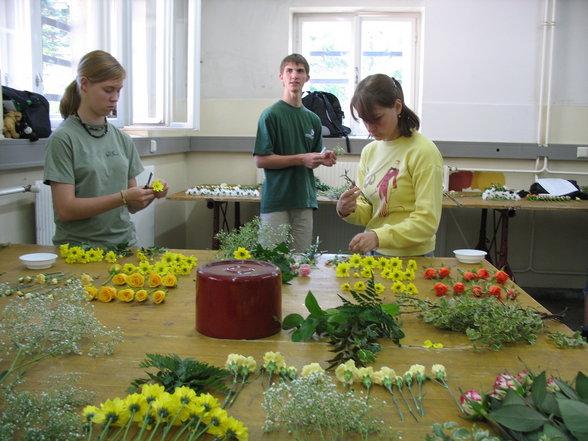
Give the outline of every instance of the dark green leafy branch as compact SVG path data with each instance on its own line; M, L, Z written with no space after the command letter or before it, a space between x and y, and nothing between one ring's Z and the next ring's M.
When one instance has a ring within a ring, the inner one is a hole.
M382 349L377 339L384 338L389 338L400 347L400 340L405 336L398 319L399 309L397 303L382 304L382 300L375 291L373 278L367 282L367 288L365 292L350 291L351 295L355 303L339 296L343 304L335 308L324 310L320 307L314 295L309 291L304 302L310 313L305 319L299 314L291 314L285 317L282 325L284 330L292 330L291 340L297 342L309 341L313 335L326 338L336 354L333 358L328 361L330 369L351 359L355 361L357 365L363 366L376 360L376 354Z
M195 392L199 393L203 392L207 387L225 393L229 391L224 381L231 376L230 371L190 358L182 359L176 355L146 354L146 358L138 366L142 368L158 368L156 373L146 372L149 377L148 379L136 379L131 383L131 387L126 392L130 393L138 392L143 384L148 383L157 383L163 385L167 392L173 393L176 387L186 386L192 388Z

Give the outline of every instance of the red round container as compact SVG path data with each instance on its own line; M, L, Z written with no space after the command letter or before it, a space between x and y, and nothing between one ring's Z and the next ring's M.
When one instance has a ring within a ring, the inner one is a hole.
M228 260L215 262L204 265L197 270L196 299L196 329L205 336L227 339L255 339L269 336L281 331L281 272L277 266L267 262L252 260Z

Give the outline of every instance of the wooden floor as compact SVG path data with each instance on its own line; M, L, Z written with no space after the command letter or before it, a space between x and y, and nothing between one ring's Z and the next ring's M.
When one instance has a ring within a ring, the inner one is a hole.
M33 368L27 375L27 386L39 390L51 388L47 382L51 376L73 371L81 376L81 386L96 392L95 404L117 397L123 397L132 380L146 375L138 366L147 353L176 354L183 358L190 357L222 367L230 353L252 356L260 363L266 351L278 351L284 355L288 364L301 368L305 364L318 361L324 366L332 354L328 345L321 341L306 343L291 343L289 334L283 331L273 336L257 340L224 340L207 337L198 333L195 324L195 271L192 275L181 278L179 285L161 305L115 302L107 304L94 302L97 317L108 326L121 326L125 339L113 356L96 359L78 356L48 360ZM488 393L496 376L505 371L515 373L523 368L522 361L535 371L545 370L571 380L579 370L587 369L588 349L562 350L557 348L542 335L536 345L518 344L498 352L473 350L466 336L425 325L415 315L402 318L405 335L401 348L382 340L383 349L373 366L375 370L385 365L403 374L414 363L422 364L429 370L432 364L439 363L446 366L449 384L454 391L484 388ZM307 292L312 290L322 308L339 306L339 285L346 280L336 278L333 270L321 262L308 278L295 278L292 284L282 286L282 314L297 313L309 315L303 303ZM434 422L457 421L468 426L467 421L461 419L447 392L437 385L430 383L425 386L425 416L417 423L409 419L401 422L391 407L383 412L384 420L407 441L422 440ZM264 413L262 409L263 389L259 380L255 378L245 389L230 411L231 415L245 423L249 430L251 440L280 440L291 439L286 432L263 434ZM18 260L19 255L31 252L56 250L51 247L28 245L13 245L0 251L0 282L15 280L21 275L38 273L24 268ZM52 270L106 275L109 264L66 265L61 258ZM453 258L426 259L418 258L418 267L448 265L455 272L473 267L457 263ZM416 282L422 298L434 299L432 292L433 282L418 277ZM198 256L200 266L214 260L214 252L181 250L182 254ZM426 339L445 344L443 349L424 349L423 344ZM524 293L520 298L522 304L546 310ZM549 331L570 331L563 324L549 323ZM373 397L388 399L383 390L376 388ZM384 295L385 302L392 302L394 298L388 289ZM0 298L0 306L13 299ZM3 361L0 370L6 367Z

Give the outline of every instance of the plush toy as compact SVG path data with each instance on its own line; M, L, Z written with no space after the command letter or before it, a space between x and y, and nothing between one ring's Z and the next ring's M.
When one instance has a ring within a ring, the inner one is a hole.
M18 133L18 129L21 123L22 117L22 113L20 112L10 111L4 115L3 134L6 138L20 138L20 134Z

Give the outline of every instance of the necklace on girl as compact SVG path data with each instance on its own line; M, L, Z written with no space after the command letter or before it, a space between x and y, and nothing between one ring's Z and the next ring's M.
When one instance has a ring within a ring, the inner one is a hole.
M108 126L107 119L108 118L104 117L104 125L89 125L83 122L76 112L73 116L77 119L89 135L95 138L101 138L105 136L108 132ZM100 134L94 134L91 132L103 132Z

